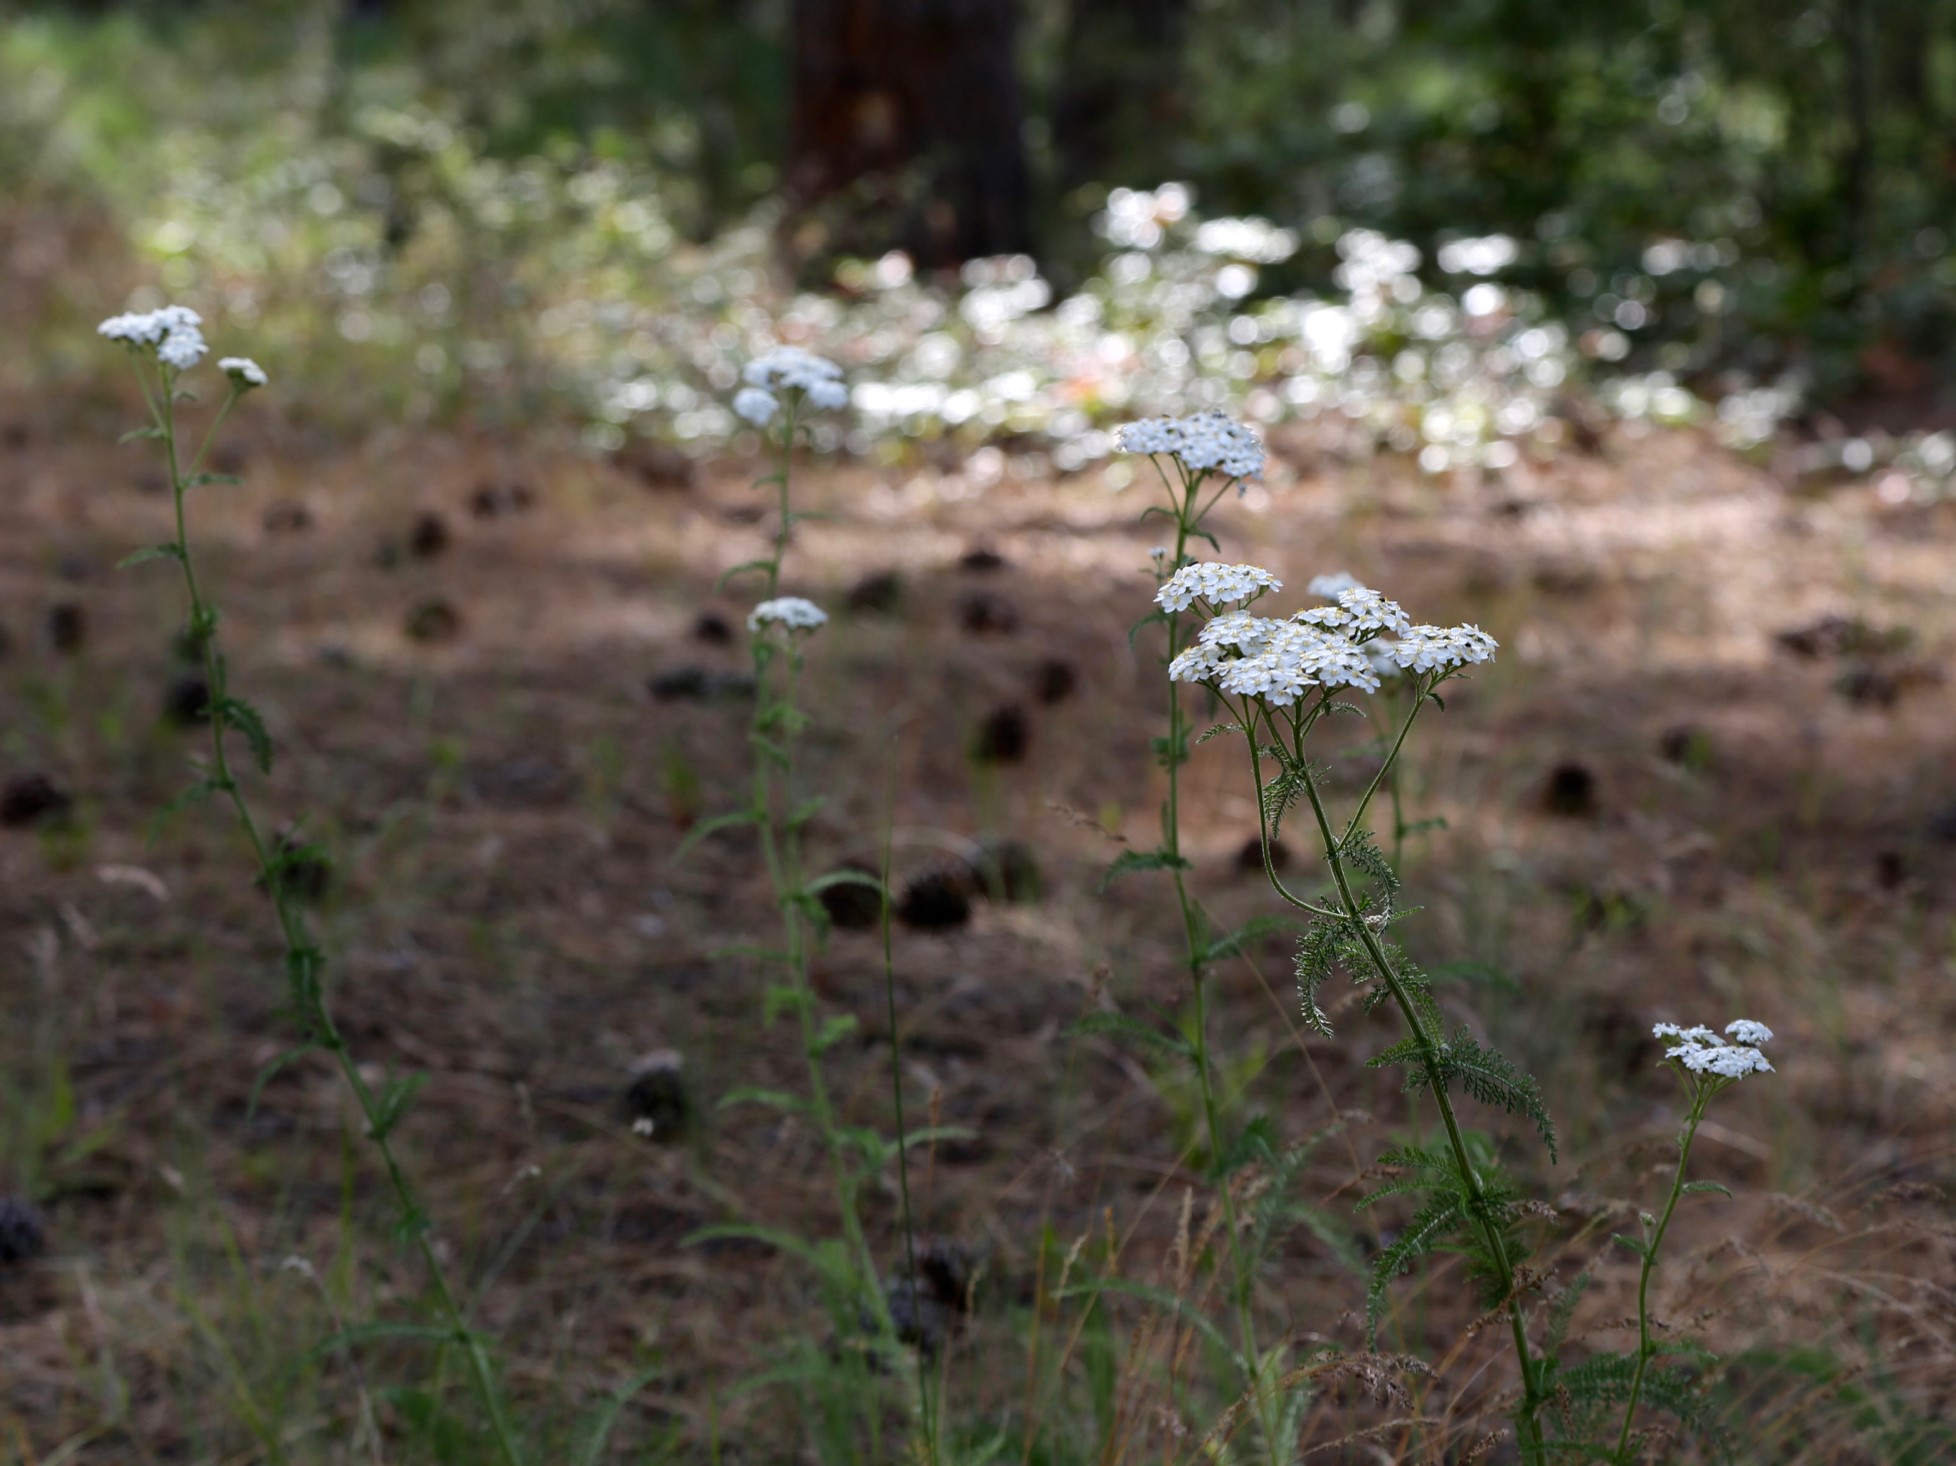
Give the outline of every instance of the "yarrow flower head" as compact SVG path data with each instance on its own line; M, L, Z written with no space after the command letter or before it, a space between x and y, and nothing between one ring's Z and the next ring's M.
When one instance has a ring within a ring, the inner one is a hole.
M1227 479L1238 480L1261 474L1266 460L1265 450L1253 431L1214 409L1183 418L1151 418L1124 425L1117 432L1116 442L1120 451L1176 457L1192 473L1220 472Z
M780 404L774 395L760 387L746 386L736 393L732 403L733 411L740 417L757 426L765 426L777 413Z
M268 380L266 373L253 359L238 357L227 357L219 360L218 366L230 379L240 393L266 385Z
M1155 599L1163 609L1173 612L1185 611L1198 599L1216 607L1250 601L1267 591L1281 589L1281 582L1267 571L1253 565L1194 562L1179 569L1159 587Z
M1401 667L1415 672L1454 671L1466 665L1492 661L1499 642L1475 625L1465 624L1454 627L1421 625L1408 628L1392 648Z
M1653 1026L1653 1037L1676 1041L1666 1050L1665 1059L1675 1061L1690 1073L1731 1080L1741 1079L1751 1074L1775 1071L1758 1046L1772 1040L1773 1033L1766 1025L1742 1018L1728 1025L1726 1031L1737 1042L1729 1042L1711 1029L1703 1026L1685 1027L1670 1023L1659 1023Z
M1301 623L1260 617L1244 611L1231 611L1215 617L1202 628L1196 644L1178 655L1169 666L1170 680L1213 684L1226 694L1257 697L1273 706L1290 706L1314 686L1350 686L1369 692L1379 689L1379 675L1363 648L1343 636Z
M749 631L756 634L771 626L780 626L792 634L798 632L812 632L826 624L828 618L825 612L809 600L799 597L780 597L760 602L750 614L747 623Z
M1464 665L1491 660L1497 644L1476 626L1413 626L1399 604L1345 575L1317 577L1309 588L1332 601L1279 621L1253 615L1243 610L1221 610L1199 631L1196 644L1179 653L1169 664L1170 680L1208 684L1224 692L1257 698L1275 707L1293 704L1312 686L1351 688L1370 693L1408 671L1449 673ZM1155 601L1167 611L1181 611L1197 603L1216 609L1248 602L1282 584L1260 567L1196 562L1178 570L1159 586ZM1133 425L1144 434L1156 431L1158 422Z
M100 323L98 333L107 339L121 341L133 348L146 347L152 350L159 361L178 370L184 370L195 365L209 350L201 333L202 318L195 310L181 306L165 306L154 311L142 313L126 313L111 317Z
M1405 633L1411 629L1409 618L1400 606L1377 592L1360 584L1337 591L1334 604L1298 613L1296 620L1355 637L1381 632Z
M785 392L800 392L815 408L832 409L843 407L848 402L848 391L842 380L842 369L833 362L798 348L785 346L776 348L748 363L742 374L746 385L771 398ZM764 422L766 418L755 418L740 405L743 393L735 398L735 410L750 421ZM758 400L748 397L749 407L758 407Z

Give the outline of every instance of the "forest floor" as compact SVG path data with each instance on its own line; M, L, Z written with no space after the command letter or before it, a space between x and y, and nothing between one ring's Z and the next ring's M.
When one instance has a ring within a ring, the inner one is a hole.
M1422 728L1409 759L1408 817L1447 822L1408 843L1409 941L1427 962L1468 961L1445 1001L1537 1072L1563 1133L1553 1168L1521 1127L1480 1109L1529 1191L1555 1202L1544 1261L1560 1284L1593 1270L1574 1335L1621 1348L1635 1268L1608 1238L1659 1199L1680 1098L1647 1034L1652 1021L1770 1023L1777 1069L1721 1101L1693 1165L1737 1194L1689 1199L1657 1306L1749 1360L1808 1345L1823 1362L1728 1379L1781 1461L1872 1459L1792 1424L1801 1388L1874 1398L1901 1431L1956 1410L1956 1352L1941 1299L1956 1262L1948 1196L1956 1193L1956 689L1956 504L1894 507L1875 482L1799 486L1692 433L1614 429L1595 448L1488 480L1434 480L1279 429L1268 483L1215 511L1222 556L1272 567L1298 603L1312 574L1348 569L1429 621L1477 620L1504 648ZM743 600L714 581L763 545L756 464L593 458L547 443L428 430L346 442L280 424L248 402L225 464L245 485L200 490L192 508L239 688L263 706L281 754L259 801L329 849L335 869L317 908L341 1024L368 1065L430 1076L402 1136L444 1250L474 1287L519 1399L592 1395L663 1362L628 1418L731 1461L788 1459L770 1393L729 1388L828 1318L794 1260L750 1244L683 1245L698 1227L733 1220L832 1236L833 1199L812 1132L768 1109L716 1104L739 1086L796 1087L792 1025L763 1026L751 943L776 918L752 846L716 835L675 859L685 829L737 801L746 776ZM417 1284L332 1072L308 1060L253 1081L287 1045L274 923L230 827L208 806L155 818L190 776L203 734L168 722L182 610L169 566L110 567L167 534L168 497L113 401L8 404L0 428L0 781L44 774L73 806L0 829L0 1056L14 1184L44 1198L46 1253L0 1272L0 1460L256 1460L242 1417L333 1327L321 1294L282 1262L304 1258L354 1320L401 1316ZM1199 1128L1182 1079L1069 1025L1086 1013L1182 1008L1181 930L1158 874L1100 883L1113 856L1155 841L1164 691L1148 610L1148 480L1116 493L1097 470L1057 481L992 453L960 470L804 463L785 587L832 610L809 652L810 786L828 798L809 835L815 868L878 859L889 827L900 888L1013 841L1038 874L940 930L896 929L895 992L909 1118L970 1131L915 1154L919 1228L972 1259L972 1314L944 1351L954 1408L994 1421L1053 1408L1069 1368L1028 1371L1026 1314L1076 1237L1115 1238L1124 1276L1156 1279L1178 1234ZM1360 1254L1402 1216L1351 1211L1359 1175L1403 1127L1397 1084L1363 1067L1392 1029L1344 1003L1333 1042L1305 1034L1281 936L1220 970L1213 1023L1234 1122L1264 1111L1287 1142L1323 1132L1302 1189ZM1238 747L1198 745L1185 796L1195 888L1223 927L1272 908L1240 854L1257 821ZM877 932L836 930L815 966L822 1002L861 1027L829 1060L847 1114L888 1130L891 1055ZM1262 1285L1261 1311L1298 1340L1362 1345L1363 1275L1307 1228ZM1442 1260L1395 1290L1393 1347L1441 1358L1474 1310L1455 1266ZM1450 1356L1419 1407L1470 1432L1498 1422L1485 1335ZM623 1098L635 1075L679 1066L690 1119L637 1135ZM895 1267L898 1206L888 1185L868 1197L872 1244ZM302 1457L343 1428L350 1403L322 1387ZM1371 769L1355 722L1335 767L1345 799ZM408 1371L419 1345L380 1344L362 1357L377 1375ZM1345 1433L1331 1396L1308 1441Z

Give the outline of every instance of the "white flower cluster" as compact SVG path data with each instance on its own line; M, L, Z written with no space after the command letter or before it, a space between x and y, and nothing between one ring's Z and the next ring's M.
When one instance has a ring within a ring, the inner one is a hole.
M208 348L201 332L202 319L195 310L179 306L165 306L151 312L120 314L100 322L98 333L107 339L121 341L133 347L149 347L162 363L182 371L193 366L206 354Z
M1334 604L1297 613L1296 620L1355 637L1369 633L1388 632L1403 635L1411 630L1410 620L1400 606L1375 590L1359 585L1337 591Z
M1659 1023L1653 1026L1653 1037L1675 1041L1666 1051L1665 1058L1678 1061L1689 1072L1736 1080L1754 1073L1775 1071L1759 1047L1773 1039L1772 1029L1753 1020L1741 1019L1728 1024L1725 1032L1732 1042L1704 1026L1684 1027L1670 1023Z
M757 426L764 426L775 416L779 406L777 399L771 393L761 388L749 386L741 388L736 394L732 404L734 412L743 419Z
M262 368L251 358L227 357L219 360L218 366L241 392L266 385L268 377Z
M1406 671L1445 672L1492 659L1498 643L1476 626L1414 626L1399 604L1345 576L1323 576L1311 582L1312 592L1333 597L1332 603L1300 612L1286 620L1268 619L1238 609L1214 616L1198 634L1197 642L1170 661L1170 680L1209 684L1226 693L1258 697L1273 706L1293 705L1313 685L1378 692L1384 679ZM1199 562L1183 567L1160 586L1155 599L1165 610L1180 611L1199 601L1216 608L1250 600L1282 584L1260 567Z
M1410 627L1390 649L1400 667L1416 672L1451 671L1463 666L1492 661L1499 643L1473 623L1450 627L1423 625Z
M1211 620L1199 635L1197 644L1178 655L1168 667L1171 680L1213 684L1226 693L1258 697L1273 706L1291 706L1313 686L1347 686L1375 692L1381 683L1364 649L1344 636L1294 620L1275 620L1236 610Z
M1183 418L1151 418L1124 425L1117 432L1117 444L1121 451L1177 457L1187 470L1199 473L1215 470L1228 479L1241 479L1261 474L1266 460L1264 448L1252 430L1214 409Z
M780 625L791 633L801 631L811 632L823 626L829 619L826 613L809 600L799 597L780 597L758 603L747 619L748 631L759 634L766 626Z
M817 409L835 409L846 405L849 395L839 365L796 347L778 347L748 363L742 374L746 385L734 396L733 409L740 417L758 426L767 424L778 411L780 394L799 391Z
M1163 609L1174 612L1186 610L1198 599L1214 606L1223 606L1252 600L1266 591L1281 589L1281 582L1267 571L1253 565L1194 562L1179 569L1158 588L1155 599Z

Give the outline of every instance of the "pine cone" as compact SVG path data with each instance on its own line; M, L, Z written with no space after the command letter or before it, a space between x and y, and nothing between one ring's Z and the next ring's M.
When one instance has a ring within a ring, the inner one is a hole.
M16 1197L0 1196L0 1267L27 1261L39 1254L45 1244L44 1221L38 1210L24 1200Z

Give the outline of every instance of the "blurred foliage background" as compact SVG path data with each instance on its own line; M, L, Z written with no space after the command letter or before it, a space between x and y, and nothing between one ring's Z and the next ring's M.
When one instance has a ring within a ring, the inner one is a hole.
M193 299L236 325L279 364L305 356L310 411L515 420L567 408L605 442L631 429L684 440L732 428L713 398L755 340L804 335L918 396L871 404L870 422L925 434L1068 434L1220 376L1264 418L1320 408L1280 390L1305 353L1327 382L1369 361L1383 393L1441 377L1422 342L1511 347L1516 330L1547 330L1568 368L1642 382L1631 398L1754 425L1815 405L1906 427L1937 426L1956 349L1956 0L1635 0L1599 7L1534 0L863 0L354 0L16 5L0 31L0 188L13 280L8 378L92 372L86 325L142 289ZM1297 303L1350 301L1370 288L1395 308L1359 314L1350 351L1319 353ZM1497 440L1491 421L1438 439L1389 412L1375 426L1398 447ZM1455 308L1444 332L1419 327L1421 303ZM984 398L963 417L941 409L961 387Z

